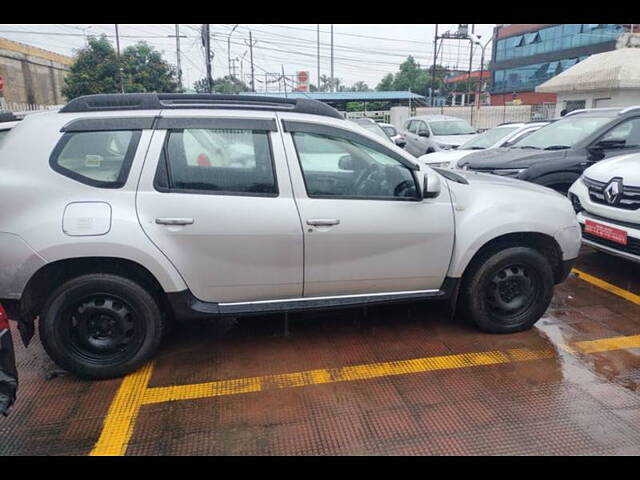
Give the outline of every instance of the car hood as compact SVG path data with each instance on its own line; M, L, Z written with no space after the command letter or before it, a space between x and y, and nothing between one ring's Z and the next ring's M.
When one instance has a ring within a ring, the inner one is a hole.
M547 161L566 158L567 150L550 150L552 151L512 148L498 148L479 151L467 155L458 165L461 168L467 167L472 169L527 168L537 163Z
M448 145L459 146L471 139L475 137L478 134L472 134L468 135L435 135L432 137L434 141L444 144Z
M443 151L435 152L428 154L420 156L418 159L420 162L428 165L431 164L437 164L459 160L461 158L472 153L476 152L476 150L449 150L447 151Z
M588 168L584 173L585 176L597 181L608 182L615 177L619 177L623 179L623 184L631 186L640 186L640 156L636 153L613 157L599 162Z
M453 172L462 177L468 182L471 187L486 188L491 189L497 193L496 187L501 190L501 194L506 193L501 189L512 189L517 192L521 192L525 191L545 194L557 197L565 197L552 189L529 182L502 176L477 172L460 170L455 169Z

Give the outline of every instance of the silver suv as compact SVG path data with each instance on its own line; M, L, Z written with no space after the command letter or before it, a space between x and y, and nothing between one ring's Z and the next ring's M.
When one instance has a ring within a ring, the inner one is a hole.
M423 155L441 151L455 150L461 145L475 137L477 134L476 130L465 120L450 116L442 115L424 115L410 118L403 125L403 133L406 139L405 149L414 156L419 157Z
M149 359L158 347L166 320L231 316L420 300L447 300L480 328L492 332L516 332L531 327L548 308L554 284L564 280L580 248L580 230L570 202L550 189L523 182L489 175L429 169L394 144L342 118L336 110L316 101L240 96L149 94L87 96L75 99L58 111L31 115L6 136L0 150L0 301L19 326L24 341L29 342L36 317L44 348L58 365L85 378L107 378L127 374Z

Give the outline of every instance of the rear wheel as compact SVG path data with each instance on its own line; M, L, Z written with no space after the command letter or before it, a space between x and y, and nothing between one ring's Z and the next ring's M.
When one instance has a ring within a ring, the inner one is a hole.
M162 334L162 318L157 302L147 290L129 279L109 274L90 274L78 277L67 282L54 291L47 301L41 313L39 324L40 337L46 351L59 366L81 377L95 379L119 377L133 371L149 360L158 348Z
M526 247L511 247L481 258L474 262L470 270L465 276L461 295L462 305L467 317L471 319L481 330L494 333L510 333L529 329L539 320L549 306L553 293L554 277L551 267L545 258L536 250Z

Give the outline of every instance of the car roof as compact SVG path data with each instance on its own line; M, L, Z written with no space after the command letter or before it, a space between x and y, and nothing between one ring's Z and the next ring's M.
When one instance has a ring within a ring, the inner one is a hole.
M418 115L420 116L415 116L408 119L409 120L414 120L435 121L450 121L463 120L459 118L451 116L443 115Z

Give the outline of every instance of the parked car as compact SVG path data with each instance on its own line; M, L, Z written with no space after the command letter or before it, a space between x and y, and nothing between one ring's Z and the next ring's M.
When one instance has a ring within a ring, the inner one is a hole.
M403 126L403 134L406 139L405 149L410 153L416 157L435 152L455 149L475 136L476 132L470 124L462 119L454 117L442 115L426 115L424 116L418 116L408 119Z
M394 125L386 123L379 123L380 126L390 139L397 145L402 148L406 145L406 140L404 136L398 130Z
M513 145L527 136L550 122L546 121L543 122L506 123L499 125L495 128L484 131L465 143L455 150L450 150L432 153L418 157L421 162L433 167L453 168L457 168L457 162L468 154L478 150L482 150L498 148L506 148Z
M460 168L489 173L521 179L549 187L566 194L569 188L581 175L586 168L601 160L625 153L640 151L640 106L627 108L603 108L576 110L531 134L511 148L477 152L466 156L457 163Z
M10 130L16 126L19 122L18 118L10 112L0 112L0 142L2 142L3 138L8 134Z
M640 152L615 157L599 162L585 170L583 175L569 188L569 197L573 204L583 232L583 243L600 251L618 256L640 263Z
M365 129L386 140L390 140L393 142L379 124L372 119L368 118L361 118L352 120L355 123L359 125Z
M548 189L496 176L429 169L396 145L343 119L335 109L316 101L230 95L133 94L77 97L59 111L29 116L1 145L0 204L0 302L20 327L21 334L28 343L36 317L43 346L57 365L85 378L106 378L124 375L149 360L157 349L167 320L247 315L421 300L447 300L483 331L505 333L529 329L547 309L556 283L564 281L580 249L580 230L570 201ZM241 167L226 167L226 152L218 151L207 138L223 137L228 144L238 144L253 151L252 161ZM198 161L205 154L209 163Z

